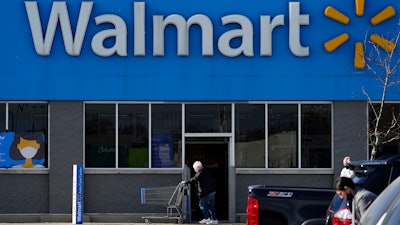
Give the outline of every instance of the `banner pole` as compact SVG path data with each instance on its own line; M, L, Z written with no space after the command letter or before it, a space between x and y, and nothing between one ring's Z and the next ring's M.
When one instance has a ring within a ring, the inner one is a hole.
M73 165L73 177L72 204L72 224L82 224L83 222L83 215L84 209L83 211L84 181L84 172L83 165Z

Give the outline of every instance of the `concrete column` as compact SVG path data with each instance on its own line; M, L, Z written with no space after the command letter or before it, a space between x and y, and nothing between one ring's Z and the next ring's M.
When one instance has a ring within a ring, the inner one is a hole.
M191 221L191 197L190 193L191 193L190 187L191 187L188 183L188 189L186 194L183 199L182 206L182 211L185 216L186 220L185 222L188 223L192 222ZM190 169L186 164L185 166L182 173L182 180L186 180L190 179L190 175L191 173Z
M50 147L49 154L50 158L49 165L49 214L71 214L72 206L72 172L74 164L83 164L84 149L83 144L84 135L83 130L83 102L79 101L51 101L49 105L50 109Z

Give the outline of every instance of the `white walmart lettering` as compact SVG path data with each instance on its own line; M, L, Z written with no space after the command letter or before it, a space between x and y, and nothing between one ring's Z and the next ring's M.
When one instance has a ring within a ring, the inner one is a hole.
M31 30L34 45L36 53L42 56L50 56L57 26L60 25L66 53L72 56L79 56L81 51L94 3L82 1L74 37L72 30L66 2L53 2L45 34L42 33L42 24L39 13L37 1L26 1L25 6ZM177 31L177 56L189 56L189 30L192 25L197 25L201 28L202 56L214 56L214 25L208 16L201 14L195 14L186 20L183 16L176 14L166 16L160 15L153 15L153 56L164 56L164 38L166 26L171 25L175 26ZM232 14L221 17L221 25L238 24L241 28L227 31L218 37L218 49L220 53L228 57L235 57L242 54L249 57L254 56L254 30L252 22L245 15ZM109 23L113 25L115 29L108 29L100 31L93 36L91 42L92 51L97 55L104 57L115 55L126 57L128 53L127 44L128 36L126 23L120 16L112 14L105 14L94 17L96 25ZM293 55L300 57L309 56L309 46L302 46L300 41L301 33L301 26L309 25L309 14L300 14L300 2L289 2L289 44L289 49ZM134 21L133 56L146 56L145 26L146 22L145 2L134 2ZM272 18L268 15L260 15L260 56L272 56L272 42L274 29L279 26L284 26L284 15L280 14ZM104 42L111 37L115 39L113 46L105 47ZM240 38L241 44L234 48L229 43L236 38Z

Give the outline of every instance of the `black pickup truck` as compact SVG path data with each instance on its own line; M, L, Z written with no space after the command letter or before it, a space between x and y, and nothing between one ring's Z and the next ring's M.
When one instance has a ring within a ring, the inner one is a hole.
M334 199L335 193L334 189L308 188L274 187L262 185L250 185L248 189L247 218L247 225L318 225L331 224L331 217L334 213L335 209L331 203ZM369 190L378 194L396 178L400 175L400 154L384 156L376 160L370 161L351 161L350 167L354 172L353 181L358 185L363 186Z

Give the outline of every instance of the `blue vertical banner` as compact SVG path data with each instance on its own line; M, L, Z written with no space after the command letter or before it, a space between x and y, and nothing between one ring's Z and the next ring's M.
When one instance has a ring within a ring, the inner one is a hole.
M83 207L84 197L83 199L84 193L84 172L83 165L73 165L73 191L72 212L72 223L75 224L82 224L83 222L83 215L84 211Z

